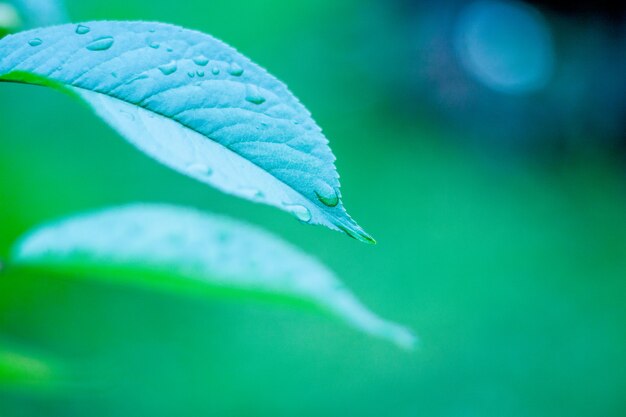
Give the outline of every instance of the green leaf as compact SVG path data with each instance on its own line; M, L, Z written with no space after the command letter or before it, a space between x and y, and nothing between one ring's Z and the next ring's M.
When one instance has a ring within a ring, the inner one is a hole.
M142 151L169 167L230 194L276 207L289 212L305 223L321 224L365 242L375 242L349 216L342 204L338 176L327 140L304 106L288 91L287 87L231 47L206 34L161 23L133 22L90 22L76 25L65 25L22 32L0 40L0 80L53 85L79 96L124 137Z
M46 26L64 23L69 20L63 0L9 0L8 4L12 4L19 12L24 28L32 28L40 26Z
M56 389L62 383L59 379L59 366L55 361L50 358L35 354L24 348L13 344L9 344L4 341L0 341L0 390L13 389Z
M11 5L11 4L0 2L0 38L1 38L10 33L17 31L21 27L22 23L18 13L14 6Z
M289 244L268 233L251 226L218 216L201 213L191 209L155 204L149 205L132 205L74 217L41 227L25 236L14 249L11 265L36 267L67 273L85 275L150 288L166 289L171 292L190 292L195 294L230 293L236 296L249 295L291 302L298 302L325 310L356 328L369 334L387 339L405 347L411 346L414 339L410 332L402 327L379 318L360 303L326 267Z

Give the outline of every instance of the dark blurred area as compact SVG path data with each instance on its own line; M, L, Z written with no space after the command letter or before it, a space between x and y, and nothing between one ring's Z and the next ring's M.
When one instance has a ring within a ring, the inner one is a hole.
M617 2L583 3L557 2L456 1L436 2L398 1L390 8L387 3L379 3L380 12L369 10L378 16L379 25L371 25L372 15L365 17L363 35L373 38L363 43L367 49L363 57L362 67L370 72L371 82L384 82L394 93L389 104L391 111L404 111L405 117L432 120L450 127L459 140L473 143L485 150L522 152L531 158L544 157L558 161L561 154L599 145L623 154L626 128L626 34L624 22L625 5ZM377 55L371 56L370 42L378 42ZM379 76L388 68L393 68L394 77ZM397 97L402 97L406 106L398 106ZM387 16L384 24L380 16Z
M37 358L49 356L77 370L78 382L54 392L0 390L0 416L407 416L571 416L626 416L626 5L622 2L498 1L320 0L192 0L174 3L166 0L68 1L66 9L74 22L96 19L157 20L201 30L229 43L287 83L324 129L337 160L346 207L380 243L372 248L319 228L306 227L275 210L230 197L168 170L131 148L84 106L47 88L0 84L0 259L7 259L13 240L36 224L73 213L136 201L155 201L190 206L251 222L287 239L325 263L375 312L413 327L421 339L421 347L411 354L354 332L330 320L276 306L216 299L213 303L80 280L31 275L0 279L0 338L18 346L32 346Z

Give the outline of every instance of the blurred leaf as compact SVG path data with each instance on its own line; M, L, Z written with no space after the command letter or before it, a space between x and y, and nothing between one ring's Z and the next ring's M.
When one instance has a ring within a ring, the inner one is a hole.
M46 26L68 22L69 18L63 0L9 0L9 4L13 4L19 12L21 19L24 23L23 28L32 28L42 26Z
M14 6L8 3L0 2L0 38L10 33L14 32L20 28L22 24L20 17L17 11Z
M414 338L407 329L379 318L360 303L331 272L317 261L276 237L254 227L225 218L188 209L164 205L133 205L74 217L42 227L30 233L14 248L13 264L91 276L98 275L127 284L151 288L165 288L169 291L198 293L215 292L239 296L243 294L291 302L299 302L326 310L354 327L372 335L387 339L403 347L412 347Z
M291 213L303 222L324 225L335 230L340 230L359 240L372 243L373 239L352 220L343 207L333 155L324 136L307 111L282 83L230 47L208 35L166 24L139 22L91 22L78 25L67 25L24 32L0 40L0 76L6 81L52 85L70 91L90 104L101 117L138 148L167 166L228 193L254 201L274 206Z
M47 389L56 387L59 383L59 376L55 370L56 366L50 358L41 357L30 352L26 349L12 344L8 344L4 341L0 341L0 390L11 389L34 389L38 388Z

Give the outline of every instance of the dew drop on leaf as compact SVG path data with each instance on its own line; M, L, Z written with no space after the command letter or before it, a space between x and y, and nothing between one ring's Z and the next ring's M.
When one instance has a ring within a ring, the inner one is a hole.
M339 197L337 191L326 183L321 183L315 188L315 193L319 201L325 205L329 207L334 207L338 205L339 201Z
M244 71L242 67L236 63L232 63L229 67L228 69L228 73L231 75L236 76L240 76L242 75Z
M104 51L110 49L114 42L114 38L110 36L104 36L106 37L101 37L97 39L96 39L87 45L86 48L91 51Z
M199 56L193 59L194 63L200 66L205 66L209 63L209 59L202 55Z
M170 75L177 71L177 66L176 62L172 61L170 63L162 65L158 67L161 72L165 75Z
M307 223L311 221L312 215L309 209L304 206L297 204L291 204L283 203L285 209L301 221Z
M200 77L204 77L205 73L204 71L198 70L197 69L196 74Z
M78 25L76 28L75 33L79 35L83 35L86 34L90 32L90 28L88 26L82 25Z
M35 47L40 45L44 42L39 38L35 38L31 40L28 43L30 46Z
M249 102L255 104L259 105L265 102L266 101L265 97L262 96L257 87L252 85L248 85L245 99Z
M220 69L216 66L214 66L211 71L213 75L218 75L220 73Z

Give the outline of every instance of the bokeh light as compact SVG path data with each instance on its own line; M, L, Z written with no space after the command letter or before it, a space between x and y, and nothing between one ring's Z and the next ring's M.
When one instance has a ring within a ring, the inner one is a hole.
M506 93L526 93L536 91L543 88L552 75L554 60L554 53L549 26L538 11L530 6L517 2L485 0L468 4L461 12L454 40L458 55L464 68L478 81L495 90Z

